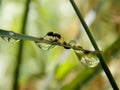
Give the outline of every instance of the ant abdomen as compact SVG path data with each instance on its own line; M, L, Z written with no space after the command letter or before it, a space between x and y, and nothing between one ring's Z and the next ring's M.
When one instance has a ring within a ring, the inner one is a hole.
M55 34L53 32L49 32L48 31L47 36L53 36Z

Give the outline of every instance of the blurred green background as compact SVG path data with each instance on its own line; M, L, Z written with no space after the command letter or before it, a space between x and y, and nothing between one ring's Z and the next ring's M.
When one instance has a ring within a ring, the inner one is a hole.
M97 67L91 68L86 67L80 63L73 50L67 50L62 47L57 46L49 51L45 51L38 48L34 42L29 41L25 41L22 44L22 50L20 58L21 61L19 69L19 79L18 77L19 85L19 90L113 90L105 74L99 64ZM26 6L27 4L27 0L2 0L0 7L0 29L8 30L20 33L24 32L24 34L33 36L38 37L44 37L47 32L52 31L61 34L65 41L69 42L71 40L76 40L78 44L80 44L84 48L90 50L94 50L81 24L78 19L78 18L69 1L70 0L30 0L27 20L25 26L25 31L22 31L25 13ZM120 73L119 69L120 63L120 0L75 0L75 1L92 32L99 47L103 52L106 61L119 87L120 85ZM19 42L15 44L6 42L0 38L0 90L13 90L15 78L15 70L17 66L18 61L18 57L20 53L19 47L21 46Z

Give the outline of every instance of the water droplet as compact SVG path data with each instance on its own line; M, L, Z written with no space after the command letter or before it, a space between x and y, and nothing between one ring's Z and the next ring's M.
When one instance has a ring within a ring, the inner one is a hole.
M35 42L37 46L43 50L49 50L55 47L55 45L52 45L44 43Z
M14 35L14 32L10 31L9 34L9 35L13 36L11 35Z
M76 54L80 61L84 66L93 68L94 67L98 65L99 64L99 60L96 54L94 53L89 53L85 54L84 52L80 51L78 52L77 50Z
M1 37L3 40L8 42L11 43L15 44L16 43L20 40L8 37L5 37L1 36Z
M51 36L46 36L48 35L44 36L44 39L47 40L51 40L51 42L54 38Z
M76 41L72 40L67 44L73 47L76 45Z

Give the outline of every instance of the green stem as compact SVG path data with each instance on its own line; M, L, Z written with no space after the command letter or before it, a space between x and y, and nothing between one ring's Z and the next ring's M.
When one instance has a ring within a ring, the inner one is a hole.
M100 51L99 50L99 49L90 31L82 16L77 6L74 1L75 0L70 0L71 3L76 13L84 28L89 38L95 49L96 50ZM105 62L103 57L101 53L99 53L98 56L99 59L102 67L108 78L114 90L119 90L119 89L110 71L106 63Z
M14 78L13 86L13 90L19 90L19 79L20 73L20 69L22 62L22 57L23 47L23 43L24 45L23 41L20 41L19 46L18 52L17 61L15 69ZM26 25L28 16L29 9L29 5L31 0L27 0L26 3L25 8L25 12L23 18L22 26L21 33L25 34ZM11 36L12 36L12 35L11 34Z
M12 31L8 31L0 29L0 36L5 38L5 37L14 39L19 40L26 40L35 41L39 41L39 38L31 36L30 36L23 34L19 34ZM11 33L12 33L12 34L11 35Z
M49 40L44 39L44 37L40 37L40 38L26 35L24 34L19 34L12 31L8 31L0 29L0 37L5 38L19 40L25 40L34 41L36 43L42 43L54 45L66 47L71 48L74 50L79 50L85 52L86 51L97 54L98 53L102 53L99 51L95 51L87 50L83 48L80 48L76 46L65 45L62 43L58 41L57 42Z

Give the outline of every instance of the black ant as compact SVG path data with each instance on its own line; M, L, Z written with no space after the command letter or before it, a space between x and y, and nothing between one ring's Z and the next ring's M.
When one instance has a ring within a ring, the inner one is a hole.
M68 45L67 42L64 41L63 44L65 49L69 49L71 48L66 45Z
M52 37L54 37L50 39L53 41L57 41L56 42L60 39L61 39L61 35L57 33L49 32L45 35Z

